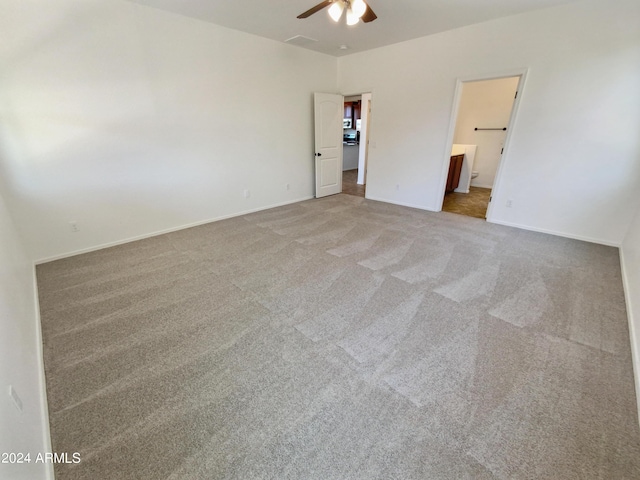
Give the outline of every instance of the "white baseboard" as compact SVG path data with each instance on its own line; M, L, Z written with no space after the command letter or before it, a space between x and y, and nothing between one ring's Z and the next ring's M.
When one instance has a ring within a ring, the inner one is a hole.
M547 229L543 229L515 223L487 219L487 222L507 226L513 227L525 230L548 234L597 244L615 247L621 247L621 242L613 242L606 240L583 236L570 234L566 232L556 231ZM373 197L366 195L366 199L388 203L433 212L439 212L439 210L430 209L424 206L395 201L377 197Z
M313 196L307 196L297 199L238 212L209 219L166 229L124 239L106 243L95 246L64 253L62 254L35 260L35 265L41 264L74 256L99 250L165 234L206 224L269 209L296 203L314 198Z
M539 228L515 223L490 219L486 219L489 223L493 223L501 225L513 227L535 232L544 233L567 238L603 245L607 246L618 247L622 246L620 242L613 242L606 240L572 234L565 232Z
M392 200L369 196L365 194L365 198L369 200L378 201L386 203L413 208L423 210L434 212L437 212L438 210L429 209L421 205L412 204L408 203L400 202Z
M34 263L33 272L34 296L36 331L36 339L37 345L36 347L37 359L39 367L38 378L40 393L40 413L43 424L42 426L43 444L43 453L48 452L52 452L52 447L50 429L50 424L46 386L46 381L44 367L44 363L43 342L41 320L36 273ZM54 472L53 463L45 462L45 478L48 480L54 480L55 476Z
M620 259L622 278L628 322L629 334L631 347L633 370L634 374L636 397L639 421L640 419L640 339L638 336L640 332L636 332L634 318L634 314L630 296L630 288L628 280L627 271L624 255L624 249L620 247Z

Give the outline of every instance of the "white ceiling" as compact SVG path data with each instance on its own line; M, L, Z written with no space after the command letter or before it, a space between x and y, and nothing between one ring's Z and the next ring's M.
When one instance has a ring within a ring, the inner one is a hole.
M343 18L339 24L334 23L328 15L326 8L306 19L296 19L297 15L316 5L321 0L129 0L136 3L183 15L282 42L298 35L318 40L302 47L335 56L342 56L493 19L568 3L576 0L371 0L367 2L379 18L367 24L360 23L352 27L347 27ZM340 45L348 45L348 50L340 50Z

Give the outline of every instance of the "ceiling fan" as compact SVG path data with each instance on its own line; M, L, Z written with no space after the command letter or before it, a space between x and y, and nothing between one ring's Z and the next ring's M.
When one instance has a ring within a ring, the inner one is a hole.
M335 22L339 21L346 9L346 21L347 25L354 25L358 23L360 19L366 23L376 20L377 16L370 7L364 0L325 0L307 11L299 15L297 18L302 19L306 18L323 9L330 6L328 13Z

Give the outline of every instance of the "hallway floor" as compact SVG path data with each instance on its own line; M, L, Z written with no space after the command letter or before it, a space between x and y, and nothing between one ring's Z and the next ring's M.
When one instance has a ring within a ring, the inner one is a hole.
M365 185L361 185L357 184L357 178L358 170L355 169L343 171L342 193L361 197L365 197Z
M487 209L491 193L491 189L471 186L468 194L453 192L445 194L442 210L447 212L459 214L478 218L485 219Z

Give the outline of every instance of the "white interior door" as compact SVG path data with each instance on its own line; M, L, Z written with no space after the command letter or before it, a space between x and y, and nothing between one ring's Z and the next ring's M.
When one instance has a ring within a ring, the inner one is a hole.
M343 129L344 99L342 95L319 93L314 93L315 143L315 156L316 198L341 193L342 189Z

